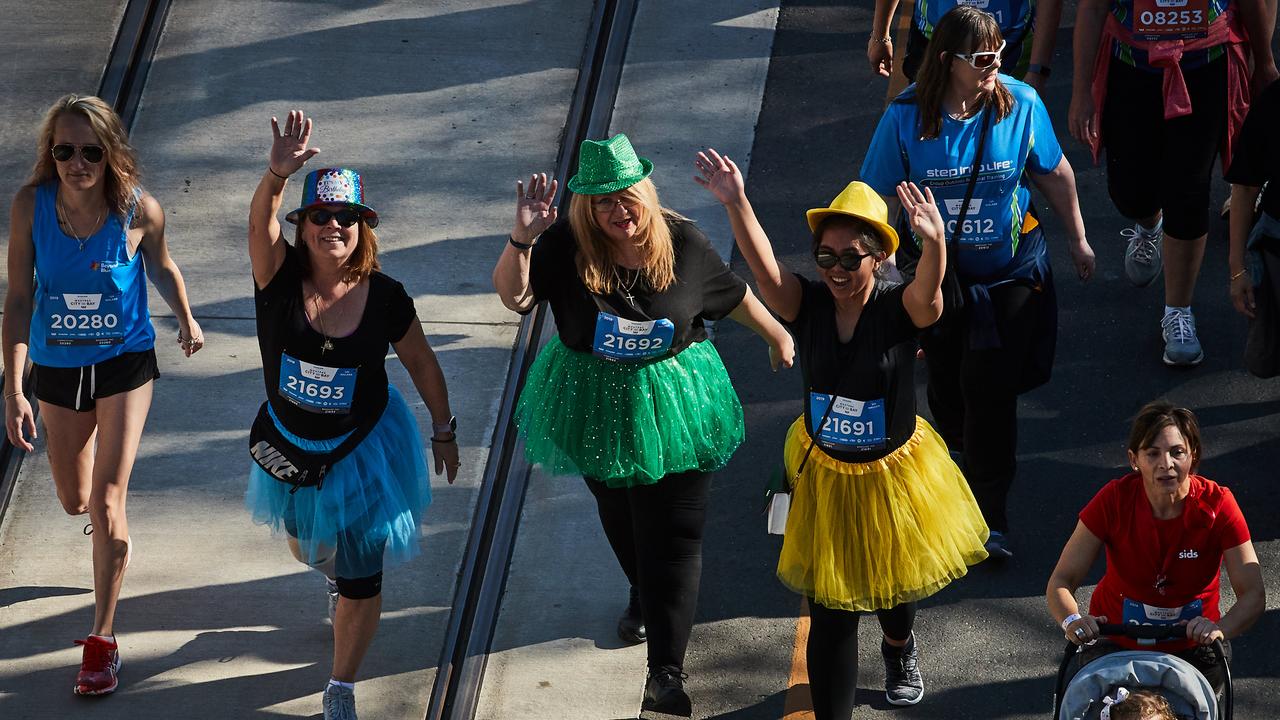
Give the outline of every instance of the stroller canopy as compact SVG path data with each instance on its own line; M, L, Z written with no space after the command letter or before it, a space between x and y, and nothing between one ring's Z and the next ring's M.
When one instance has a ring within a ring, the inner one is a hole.
M1218 720L1218 711L1215 695L1211 686L1201 673L1183 659L1171 654L1146 651L1121 651L1104 656L1089 663L1076 674L1064 692L1059 720L1098 720L1103 705L1102 698L1114 694L1117 688L1124 687L1132 691L1140 688L1159 689L1165 696L1177 715L1194 720Z

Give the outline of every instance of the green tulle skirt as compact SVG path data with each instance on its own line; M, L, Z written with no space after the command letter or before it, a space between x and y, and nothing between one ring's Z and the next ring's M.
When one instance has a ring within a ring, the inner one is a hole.
M557 336L552 339L533 362L515 412L515 421L524 438L527 460L556 475L582 475L606 483L610 488L652 484L667 475L691 470L712 471L723 466L743 440L744 424L742 408L718 353L710 342L697 342L674 356L655 361L631 363L611 361L567 348Z

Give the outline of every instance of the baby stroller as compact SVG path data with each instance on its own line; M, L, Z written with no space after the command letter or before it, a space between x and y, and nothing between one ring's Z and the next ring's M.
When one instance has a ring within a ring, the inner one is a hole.
M1189 720L1232 720L1232 684L1223 644L1215 639L1212 647L1225 679L1222 699L1218 699L1208 680L1191 664L1176 655L1155 651L1131 650L1114 645L1107 639L1121 636L1133 639L1144 645L1186 638L1183 626L1167 627L1107 624L1099 627L1102 637L1096 648L1079 648L1068 641L1061 664L1055 688L1054 720L1097 720L1104 706L1103 697L1113 696L1121 686L1131 690L1142 688L1157 689L1168 699L1173 710L1179 717Z

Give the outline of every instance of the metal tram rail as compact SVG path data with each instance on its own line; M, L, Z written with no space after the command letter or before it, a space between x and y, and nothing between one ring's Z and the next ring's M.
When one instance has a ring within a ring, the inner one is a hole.
M122 119L126 129L131 131L146 80L170 6L170 0L129 0L101 77L97 95L112 106ZM0 520L4 517L26 452L9 442L7 435L0 440ZM23 394L32 402L34 414L38 417L38 404L35 400L29 362L23 370Z
M495 631L531 467L523 460L523 451L511 416L531 363L550 335L551 320L545 302L524 317L519 327L471 528L466 546L426 720L472 720L476 714L488 653ZM609 130L638 0L597 0L591 18L588 36L555 167L560 191L558 205L562 218L568 214L567 180L577 163L578 147L583 139L603 137Z

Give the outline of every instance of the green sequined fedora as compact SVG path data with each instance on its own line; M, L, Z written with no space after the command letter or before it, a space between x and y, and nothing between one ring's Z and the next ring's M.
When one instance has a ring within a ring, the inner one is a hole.
M597 195L617 192L633 185L649 176L653 169L653 163L647 159L637 156L628 137L620 133L604 141L585 140L580 144L578 172L567 182L569 191L582 195Z

